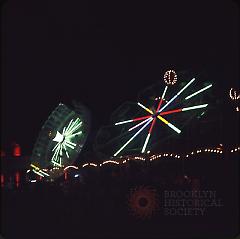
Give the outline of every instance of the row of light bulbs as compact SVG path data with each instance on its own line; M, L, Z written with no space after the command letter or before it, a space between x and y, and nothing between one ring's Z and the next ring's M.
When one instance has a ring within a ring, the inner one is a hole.
M218 148L218 149L205 148L207 149L201 149L194 151L193 151L185 156L186 158L191 157L189 156L196 154L209 152L207 153L213 153L222 154L223 152L224 151ZM123 164L130 160L138 160L145 161L146 159L142 157L135 157L131 158L127 157L129 158L123 160L122 162L111 160L104 161L104 162L98 165L100 166L110 163L114 164L118 164L118 165L122 163ZM159 158L164 157L168 157L181 158L181 156L177 154L169 153L164 153L157 155L153 155L150 157L150 161L152 161ZM87 163L82 166L82 167L91 166L97 167L98 166L97 164L89 163ZM240 147L237 147L233 149L229 152L235 152L240 151ZM122 156L119 158L123 158ZM182 158L184 158L183 156Z
M235 152L240 151L240 147L237 147L233 149L232 148L231 153Z
M115 165L124 164L130 160L136 160L145 161L147 160L143 157L136 156L134 157L127 157L121 162L114 160L108 160L104 161L98 165L99 164L93 163L86 163L81 166L83 168L88 166L89 167L96 167L100 166L100 167L106 164L117 164ZM195 154L204 153L213 153L222 154L223 152L224 151L219 148L215 149L207 148L205 149L199 149L195 151L193 151L185 156L185 158L187 158ZM181 158L181 156L177 154L169 153L164 153L157 155L153 155L150 157L150 161L152 161L162 157L166 157ZM231 153L238 152L240 151L240 147L235 147L235 148L230 150ZM69 168L80 169L76 166L68 166L64 168L64 171L68 169ZM51 171L60 169L57 167L55 167L51 169L49 170ZM43 169L44 172L48 171L47 169ZM27 173L31 171L29 170L27 170ZM123 156L122 156L119 158L123 158Z

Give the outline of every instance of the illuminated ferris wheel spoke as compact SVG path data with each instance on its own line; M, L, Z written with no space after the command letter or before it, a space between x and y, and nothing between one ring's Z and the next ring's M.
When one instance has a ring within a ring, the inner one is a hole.
M181 109L175 109L177 110L172 110L164 112L162 112L158 115L166 115L174 113L180 112L183 110Z
M66 128L65 126L63 129L63 133L62 134L64 135Z
M163 117L159 115L156 117L171 128L178 133L179 133L182 131L179 129L175 126L163 118ZM143 105L141 103L141 107L143 108L150 113L153 114L153 112L149 109Z
M52 150L52 151L56 151L55 150L58 146L60 143L59 141L54 147Z
M52 155L52 159L54 159L56 154L58 153L59 149L59 148L58 146L54 152L53 157Z
M73 121L73 120L72 118L68 125L66 129L66 132L68 132L69 127L70 127Z
M136 128L148 121L152 119L150 118L152 117L148 118L134 126L127 130L130 131L131 131Z
M66 139L65 142L66 143L68 143L72 145L72 146L76 146L76 144L72 142L71 141Z
M141 152L144 153L146 149L148 143L151 135L152 134L148 133L145 141ZM153 123L155 119L154 119L152 123Z
M180 109L173 110L160 113L160 115L166 115L179 112L193 110L207 107L209 105L207 104L202 104L204 105L199 105L188 107L187 107Z
M150 135L152 131L155 123L156 122L156 118L155 117L150 127L149 131Z
M184 108L182 108L182 111L194 110L195 109L204 108L208 106L208 104L204 104L202 105L198 105Z
M67 136L78 130L81 126L82 124L82 122L81 122L76 125L70 130L68 130L70 131L66 133Z
M54 165L55 166L56 165L60 167L63 166L55 161L51 161Z
M144 144L142 149L142 153L146 152L145 151L150 138L151 134L152 131L156 121L156 119L155 117L151 124L149 131ZM161 106L167 90L168 86L166 86L163 93L158 105L156 112L158 112Z
M71 133L71 131L78 123L78 117L75 121L70 124L68 125L70 125L67 131L66 132L67 135L70 131Z
M128 123L137 121L141 120L152 117L148 115L149 116L145 116L132 119L123 121L121 121L114 124L117 125Z
M74 149L74 146L73 146L67 142L66 141L65 145L73 149Z
M158 105L156 112L158 112L160 109L165 96L166 92L168 88L168 86L165 86L165 88L161 98ZM152 123L153 125L155 124L153 123ZM154 121L153 120L153 122L154 122Z
M151 114L153 114L153 111L146 107L142 104L138 102L137 104L145 110Z
M159 115L156 117L159 119L168 126L178 133L182 133L180 132L182 131L168 121Z
M146 124L142 126L140 130L138 130L125 144L113 155L116 156L130 143L143 129L148 126L153 119L152 117L148 122L144 123Z
M160 101L157 108L156 112L158 112L159 111L165 96L166 92L168 88L168 86L165 86L165 88Z
M69 159L69 155L67 151L66 146L67 145L63 144L64 149L67 156Z
M195 78L194 78L184 86L178 93L167 102L167 104L166 104L158 111L159 113L163 111L166 107L176 99L187 87L195 81Z
M185 100L192 98L194 96L195 96L200 93L210 88L211 86L212 88L212 84L209 85L201 89L190 95L185 98Z
M79 132L72 134L68 136L66 136L66 139L70 139L75 136L78 135L82 134L82 131L79 131Z
M60 148L60 147L57 147L57 148L52 157L52 161L58 161L57 160L58 155ZM56 160L55 159L56 157Z

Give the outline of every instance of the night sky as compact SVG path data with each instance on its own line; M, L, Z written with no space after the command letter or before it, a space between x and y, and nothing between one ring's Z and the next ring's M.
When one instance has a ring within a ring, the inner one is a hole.
M176 70L190 70L197 73L201 71L211 72L212 82L218 85L218 88L227 94L231 86L238 87L239 41L238 22L239 10L235 3L230 1L155 1L159 4L154 4L148 1L132 3L119 1L80 1L10 0L3 5L1 13L2 23L1 29L2 47L1 110L1 132L2 144L1 148L8 149L14 141L21 145L24 153L29 154L37 137L39 130L50 113L60 102L70 104L74 98L86 105L91 111L94 133L102 124L108 124L111 113L126 100L135 101L139 91L156 82L161 80L165 71L172 68Z

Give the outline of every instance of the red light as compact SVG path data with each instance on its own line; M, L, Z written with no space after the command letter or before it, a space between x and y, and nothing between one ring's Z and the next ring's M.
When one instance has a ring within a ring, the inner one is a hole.
M67 172L64 172L64 179L67 180Z
M13 156L17 157L21 156L21 148L19 144L15 144L14 147L13 152Z
M16 186L19 187L20 177L20 176L19 172L16 172L15 177Z
M4 176L5 175L1 174L1 187L5 186L4 185Z

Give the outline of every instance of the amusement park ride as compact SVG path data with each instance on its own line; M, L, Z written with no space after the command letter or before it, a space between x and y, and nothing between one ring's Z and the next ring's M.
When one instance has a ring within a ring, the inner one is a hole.
M118 135L96 145L99 150L104 149L111 145L108 160L100 164L100 166L112 162L118 164L121 160L124 164L128 160L123 157L131 156L131 146L137 137L142 139L137 141L139 152L144 156L146 152L150 152L154 130L158 128L162 134L156 139L160 142L164 134L171 134L180 135L189 119L193 119L197 115L203 115L208 107L208 102L206 102L206 96L213 85L210 83L198 82L197 78L189 77L183 82L174 70L167 70L164 75L160 87L157 89L156 94L151 96L151 100L145 99L145 101L140 99L137 103L132 104L135 108L138 107L138 113L134 117L128 118L123 115L110 126ZM31 170L29 170L41 177L45 177L56 178L64 174L66 168L72 167L79 168L73 165L84 145L90 130L90 119L88 111L83 105L77 103L73 108L60 103L50 115L40 131L38 138L35 144L31 158ZM234 101L240 98L238 94L231 88L229 95ZM204 152L211 150L218 153L222 153L222 149L209 149L207 148L199 151ZM98 167L97 163L90 163L86 162L82 167L89 166ZM191 117L186 114L186 112L191 112ZM140 159L145 161L144 157L138 157ZM150 162L154 157L154 155L150 157ZM117 161L119 157L124 159ZM128 126L130 123L135 125ZM176 155L177 159L181 156ZM96 137L98 142L98 138L102 135ZM129 111L132 112L131 106ZM147 112L144 116L143 112ZM180 119L178 115L182 115Z

